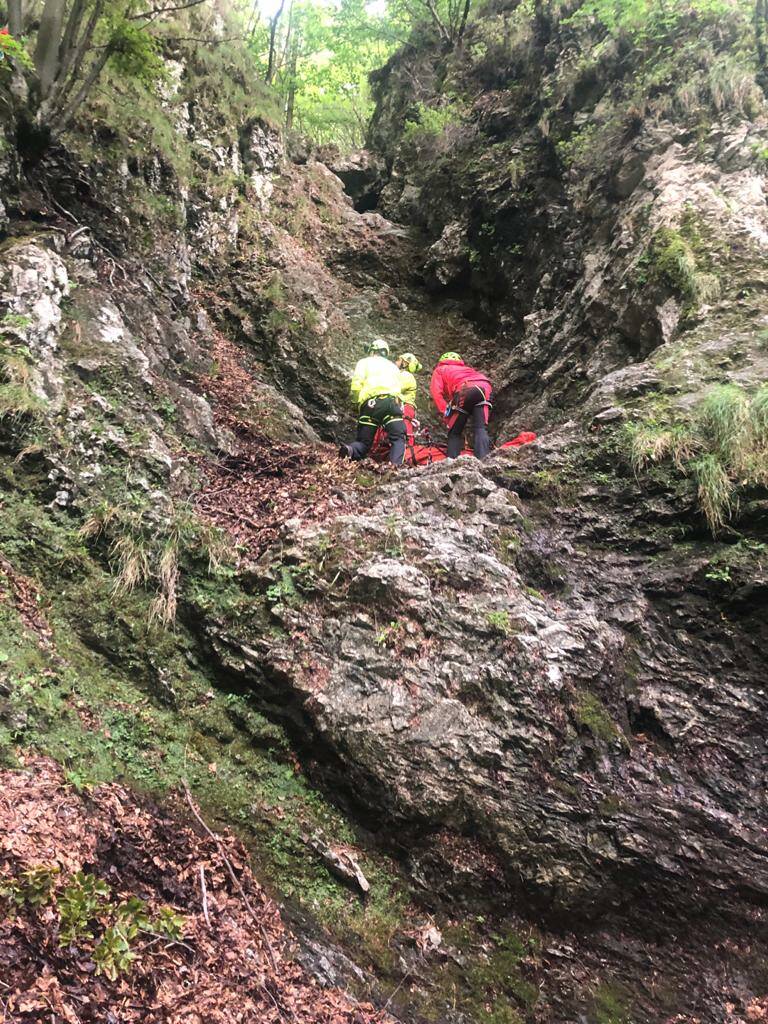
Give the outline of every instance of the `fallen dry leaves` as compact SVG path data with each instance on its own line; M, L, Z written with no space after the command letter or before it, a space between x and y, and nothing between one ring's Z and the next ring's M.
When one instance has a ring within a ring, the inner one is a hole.
M216 331L213 355L219 371L215 376L202 378L201 385L213 400L216 422L236 438L236 452L215 462L205 460L200 463L205 482L195 499L195 507L206 519L225 530L253 556L257 556L278 538L283 526L289 521L320 522L355 509L360 490L356 482L359 468L356 464L340 459L331 445L296 444L277 442L260 432L241 417L253 390L251 375L242 367L236 346ZM366 466L366 472L385 473L380 467Z
M63 877L77 870L89 871L108 884L117 899L140 898L153 913L168 905L185 920L181 941L161 937L136 939L137 960L114 981L96 974L92 953L99 934L64 948L58 942L58 916L53 905L22 907L14 917L4 905L0 926L0 1023L31 1024L53 1021L75 1024L273 1024L282 1021L310 1024L382 1024L386 1015L336 989L324 989L289 957L290 939L278 911L252 876L243 846L230 835L213 837L187 814L172 816L114 783L81 795L65 783L60 767L48 759L37 759L21 770L0 771L0 882L36 866L58 866Z
M36 635L42 646L49 646L52 638L52 631L39 606L39 591L31 580L16 571L8 560L0 552L0 600L4 599L4 592L9 593L24 626Z

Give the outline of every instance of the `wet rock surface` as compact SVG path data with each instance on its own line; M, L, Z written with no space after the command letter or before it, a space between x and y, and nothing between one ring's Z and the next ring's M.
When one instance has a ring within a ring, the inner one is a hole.
M306 601L294 607L276 604L271 613L293 637L288 648L260 644L246 657L230 624L208 625L216 652L228 669L260 681L266 673L343 765L344 784L367 810L422 833L441 828L478 838L497 859L509 888L538 909L591 916L660 899L680 907L728 903L737 893L761 901L768 885L764 814L758 781L764 768L766 693L760 682L766 643L758 609L725 621L700 574L701 561L677 559L669 541L658 540L650 560L639 508L625 527L617 529L618 508L599 508L601 497L531 525L529 508L508 487L516 468L499 455L482 468L466 460L422 471L411 481L390 483L364 517L342 516L325 531L287 532L286 564L309 571L329 545L340 552L333 568L344 580L335 594L307 584Z

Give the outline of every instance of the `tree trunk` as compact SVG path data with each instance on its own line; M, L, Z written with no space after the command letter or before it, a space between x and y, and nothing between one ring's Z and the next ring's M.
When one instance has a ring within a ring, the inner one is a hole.
M37 44L34 55L34 60L40 86L40 93L42 100L47 97L59 71L59 51L62 37L65 9L65 0L46 0L39 26Z
M766 38L766 23L768 19L768 0L755 0L754 13L754 26L757 61L756 79L766 96L768 96L768 42Z
M86 55L91 45L97 24L104 8L104 0L96 0L91 10L89 18L84 30L80 31L85 9L84 4L80 10L79 23L72 24L72 18L75 14L74 7L65 34L67 49L61 53L59 72L50 94L41 106L37 119L43 123L55 121L56 111L61 111L76 82Z
M296 90L297 84L296 80L298 59L298 37L294 33L289 60L289 76L285 118L285 130L289 132L292 129L294 117Z
M280 6L270 22L270 36L268 62L268 66L265 79L266 83L271 85L274 77L275 69L276 38L278 26L282 15L285 4L285 0L281 0Z
M462 40L466 29L467 22L472 0L465 0L464 7L457 37L460 42Z
M88 74L75 95L66 108L52 117L50 126L52 131L61 132L69 125L76 112L87 97L98 79L112 52L111 46L107 45L103 49L98 57L90 67Z
M9 31L12 36L19 38L23 33L23 19L22 0L8 0L8 16L9 20L8 25Z

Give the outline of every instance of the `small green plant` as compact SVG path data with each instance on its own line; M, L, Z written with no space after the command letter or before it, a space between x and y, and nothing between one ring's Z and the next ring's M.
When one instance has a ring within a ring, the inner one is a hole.
M731 568L727 565L723 565L725 566L713 567L705 575L706 579L717 582L726 583L732 583Z
M393 620L378 633L376 637L375 642L378 647L394 647L401 636L403 631L403 626L401 622Z
M487 613L487 620L489 625L494 632L506 637L510 635L512 631L512 627L509 614L505 609L500 611L492 611Z
M151 930L162 935L170 940L179 941L183 938L185 922L184 918L176 913L171 907L161 907L158 913L158 916L151 925Z
M93 956L97 975L104 975L112 981L116 980L119 974L127 970L136 958L135 952L131 950L130 940L120 925L115 925L106 928L101 939L94 949Z
M43 905L50 901L60 870L56 865L41 865L23 871L19 880L9 879L0 880L0 899L4 899L16 907L27 905L35 907Z
M108 885L92 874L78 871L57 899L60 918L59 942L63 947L81 940L93 938L94 921L103 910L110 893Z

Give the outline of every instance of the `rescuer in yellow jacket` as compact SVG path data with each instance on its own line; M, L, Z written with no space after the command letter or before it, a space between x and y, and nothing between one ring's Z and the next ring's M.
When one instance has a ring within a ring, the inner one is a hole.
M389 358L389 345L384 339L376 339L368 344L365 357L359 360L354 370L350 387L351 399L358 415L356 440L350 444L340 444L339 454L357 461L362 460L370 450L377 430L380 426L386 431L391 446L389 456L389 462L399 467L404 460L406 431L403 416L403 401L401 391L401 372Z
M416 418L417 383L415 374L419 373L423 368L421 363L413 353L407 352L400 355L395 362L400 371L401 383L401 392L403 403L407 442L409 446L413 446Z

